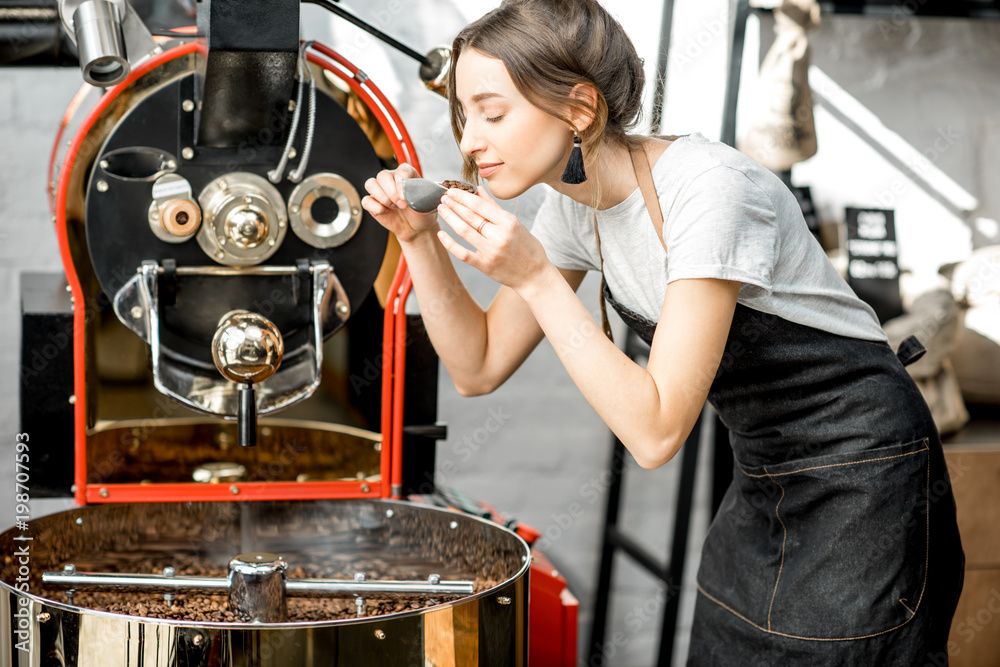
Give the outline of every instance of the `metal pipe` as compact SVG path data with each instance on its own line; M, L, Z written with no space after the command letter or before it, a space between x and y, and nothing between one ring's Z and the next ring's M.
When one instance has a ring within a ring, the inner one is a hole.
M75 10L73 17L73 22L82 74L85 81L95 86L106 87L114 85L124 80L128 76L130 68L126 55L125 43L122 27L122 17L117 6L107 0L86 0Z
M472 581L457 580L434 583L422 580L404 580L394 581L372 580L365 581L326 579L289 579L285 580L285 592L287 596L313 598L322 597L345 598L356 597L383 598L432 597L444 595L471 595L474 591L474 585ZM151 574L68 573L52 571L43 572L42 581L46 586L79 590L132 590L151 594L176 593L180 592L210 594L229 593L230 580L223 577L168 576Z
M422 66L433 67L429 59L378 29L337 4L336 0L304 0L322 7L346 20L420 63Z

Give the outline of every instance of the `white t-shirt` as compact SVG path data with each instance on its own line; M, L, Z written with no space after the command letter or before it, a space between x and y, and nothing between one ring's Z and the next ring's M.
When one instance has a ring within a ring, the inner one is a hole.
M664 239L668 252L661 246L639 189L617 205L597 213L606 282L618 302L655 323L659 318L667 285L677 279L716 278L742 282L738 301L748 307L838 335L877 341L887 340L873 310L856 296L829 261L818 242L808 230L795 197L774 174L729 146L695 134L677 139L652 166L652 175L664 219ZM553 191L547 193L531 229L556 267L577 270L600 270L600 265L593 225L593 209Z

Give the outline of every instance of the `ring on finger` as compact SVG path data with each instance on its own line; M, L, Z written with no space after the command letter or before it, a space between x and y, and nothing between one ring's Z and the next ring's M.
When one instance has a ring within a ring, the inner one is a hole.
M477 233L482 234L482 231L486 224L487 224L491 221L487 220L489 219L483 218L481 223L478 225L477 229Z

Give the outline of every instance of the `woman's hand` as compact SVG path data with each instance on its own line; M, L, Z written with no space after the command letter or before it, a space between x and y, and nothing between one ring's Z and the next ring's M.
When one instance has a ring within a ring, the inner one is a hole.
M460 189L449 189L438 208L441 218L462 238L474 247L475 253L468 250L443 231L438 231L438 237L445 248L459 260L476 268L492 279L517 291L528 285L533 277L540 276L549 263L541 244L516 217L503 209L480 187L476 195Z
M366 210L383 226L396 235L400 242L405 244L414 240L425 232L438 229L436 213L421 214L415 211L406 204L403 196L402 183L405 179L420 176L412 166L404 163L394 170L382 170L377 176L366 181L365 187L369 194L362 199L362 207Z

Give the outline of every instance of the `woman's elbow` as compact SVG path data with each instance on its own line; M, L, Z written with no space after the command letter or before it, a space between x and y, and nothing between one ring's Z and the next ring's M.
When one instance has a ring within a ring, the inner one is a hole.
M684 442L673 438L659 438L651 441L647 441L644 445L633 450L633 456L640 467L649 470L658 468L671 461L679 451Z
M479 379L475 379L471 381L463 381L455 380L454 385L458 394L463 397L473 397L486 395L491 393L497 388L495 384Z

